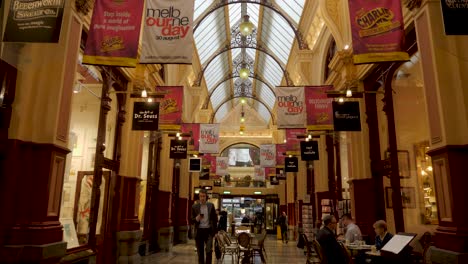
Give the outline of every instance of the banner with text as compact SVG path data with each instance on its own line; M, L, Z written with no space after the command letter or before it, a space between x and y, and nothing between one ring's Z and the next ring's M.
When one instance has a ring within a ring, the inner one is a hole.
M445 32L446 35L468 35L468 28L466 25L466 19L468 15L468 0L441 0L443 16Z
M199 148L200 128L200 124L196 123L185 123L181 125L181 132L190 134L190 138L188 144L188 149L189 153L193 153L198 152Z
M349 7L353 45L354 63L359 64L380 62L393 61L405 61L409 60L409 54L403 50L404 35L405 36L401 6L401 1L389 0L349 0Z
M223 176L229 174L228 169L228 157L216 157L216 175L217 175Z
M287 150L286 144L276 144L276 166L279 167L284 167L284 159L286 154L286 150Z
M278 167L277 167L276 170L276 176L277 180L286 180L286 174L283 166L282 168Z
M163 96L165 97L160 102L160 130L180 130L182 120L183 102L183 95L184 91L183 86L156 86L156 91L167 93Z
M307 116L307 130L333 130L333 119L332 106L333 98L328 98L326 92L333 90L333 86L328 85L326 86L309 86L305 87L305 92Z
M298 158L296 157L286 157L285 160L285 172L298 172Z
M286 146L286 151L288 155L292 154L293 155L299 155L300 151L300 145L301 139L298 139L298 135L304 137L307 131L306 129L286 129L286 141L287 139Z
M181 140L171 139L170 144L170 159L186 159L187 157L187 140Z
M136 1L124 0L120 1L106 0L96 0L94 4L93 14L85 48L83 59L83 64L103 65L132 67L136 67L140 32L143 7L143 1Z
M278 128L296 128L305 127L306 119L305 97L304 92L304 87L277 87L276 90L276 103L275 101L277 112L277 124Z
M258 182L264 182L265 180L265 172L266 174L265 168L262 167L258 165L255 165L254 168L254 186L258 186Z
M319 160L319 154L318 145L318 141L302 141L300 142L301 152L301 160L305 161L318 160Z
M359 102L345 102L341 103L337 102L333 102L333 108L334 116L333 114L334 122L334 131L361 131L361 126L360 113Z
M143 28L141 63L147 63L160 64L164 63L179 64L192 64L193 42L193 23L194 1L180 0L146 0L146 9L145 20Z
M202 171L200 174L200 180L209 180L210 178L210 176L214 176L216 171L216 157L211 155L212 154L206 154L202 156Z
M200 124L200 139L199 152L202 153L218 153L219 151L219 124Z
M159 105L159 103L153 102L134 102L133 116L132 121L132 130L137 130L154 131L158 130Z
M265 145L260 145L260 166L263 167L275 167L276 165L276 146L273 144L269 144Z
M10 6L3 40L6 42L21 42L44 43L58 43L61 29L65 0L38 0L34 1L28 0L12 0ZM0 10L3 14L3 9Z

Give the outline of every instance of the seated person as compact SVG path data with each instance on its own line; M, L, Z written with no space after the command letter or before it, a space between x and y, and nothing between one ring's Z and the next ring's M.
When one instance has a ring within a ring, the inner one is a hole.
M342 221L344 225L346 230L344 239L350 243L356 242L358 240L362 240L362 235L359 227L355 224L351 214L344 214L342 217Z
M373 226L376 234L375 243L375 245L377 250L381 250L385 245L393 236L393 235L387 232L387 223L383 220L379 220L375 222Z
M328 215L323 218L323 223L324 227L318 231L317 238L316 238L322 248L328 264L341 264L346 263L346 259L340 245L336 239L335 235L335 231L337 226L336 218L332 215Z

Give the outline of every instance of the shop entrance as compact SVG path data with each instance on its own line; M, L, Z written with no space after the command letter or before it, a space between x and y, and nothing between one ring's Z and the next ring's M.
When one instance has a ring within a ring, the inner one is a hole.
M275 195L273 197L262 195L245 196L223 195L220 200L220 207L221 211L225 211L227 214L228 226L228 233L236 233L236 229L240 227L244 228L246 227L250 228L250 232L260 233L265 229L269 232L274 232L276 218L278 217L279 198Z

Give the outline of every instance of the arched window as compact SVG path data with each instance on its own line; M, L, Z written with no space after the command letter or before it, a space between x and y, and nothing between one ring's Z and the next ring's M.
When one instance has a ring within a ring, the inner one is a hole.
M225 157L229 157L229 166L234 167L252 167L255 165L259 165L260 161L259 159L260 155L260 151L258 147L247 143L241 143L232 145L227 148L223 150L220 156Z

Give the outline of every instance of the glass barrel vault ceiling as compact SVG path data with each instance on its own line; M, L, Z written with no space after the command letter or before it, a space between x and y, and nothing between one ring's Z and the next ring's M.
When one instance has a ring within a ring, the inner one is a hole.
M204 72L204 81L210 96L211 105L216 112L214 122L220 122L239 101L238 99L229 100L234 95L234 84L237 77L223 82L233 70L234 66L232 60L241 53L242 49L238 48L228 50L213 58L216 53L231 42L231 29L242 21L242 6L246 5L247 14L257 31L257 43L261 43L274 57L253 48L245 49L247 55L255 60L254 65L254 74L258 75L262 80L252 79L253 85L253 96L260 100L272 111L275 100L274 89L281 84L284 77L283 71L286 67L295 37L294 31L283 17L269 8L246 1L242 4L235 0L229 1L234 3L211 11L215 5L219 4L223 0L195 0L194 19L198 27L194 33L195 44L202 68L206 68ZM283 14L288 17L297 29L306 0L268 0ZM267 123L271 121L270 113L264 105L255 100L249 100L249 103Z

